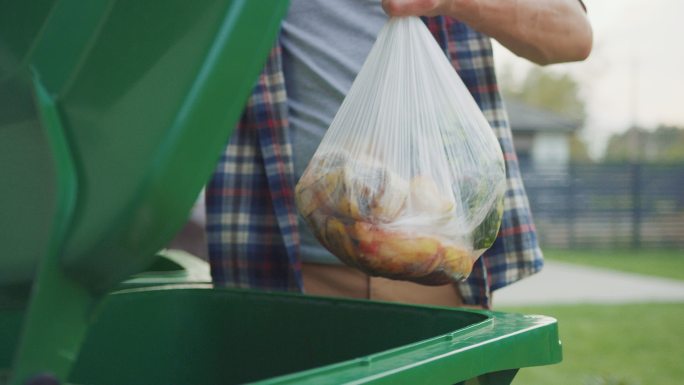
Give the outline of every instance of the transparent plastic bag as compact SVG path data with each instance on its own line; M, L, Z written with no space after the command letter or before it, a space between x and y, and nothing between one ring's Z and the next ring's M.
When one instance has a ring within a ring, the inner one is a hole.
M506 180L503 155L499 144L486 119L441 49L418 17L391 18L381 31L370 53L318 148L296 187L296 201L299 211L322 245L344 262L371 275L413 281L424 284L442 284L463 279L469 275L474 262L495 240L501 221Z

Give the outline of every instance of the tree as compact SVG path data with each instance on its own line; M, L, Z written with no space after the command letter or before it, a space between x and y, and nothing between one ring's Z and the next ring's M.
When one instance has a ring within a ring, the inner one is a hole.
M611 162L627 162L631 161L656 162L662 162L667 163L684 161L684 127L661 125L654 130L650 131L638 127L634 127L622 133L612 135L608 142L604 160Z
M582 163L591 163L592 159L589 155L588 148L584 140L580 137L578 133L573 133L569 139L570 153L570 159L575 162Z
M570 118L578 122L578 126L582 127L586 119L586 109L584 100L579 95L579 84L570 74L556 74L542 67L532 67L521 82L516 82L513 77L509 68L505 68L500 77L503 97L515 99L531 106L539 107L548 110L565 117ZM573 161L590 162L586 142L575 132L569 139L570 147L570 157Z
M534 67L529 70L521 84L516 84L509 75L504 75L504 83L502 90L504 97L514 98L532 106L544 108L563 116L578 120L582 126L586 118L586 110L584 101L579 94L579 84L570 74L556 74L541 67Z

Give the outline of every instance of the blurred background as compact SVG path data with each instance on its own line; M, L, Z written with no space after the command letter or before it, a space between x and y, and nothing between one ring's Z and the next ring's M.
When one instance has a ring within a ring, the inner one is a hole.
M684 35L684 3L680 0L607 0L585 1L594 31L594 49L586 62L539 67L517 57L500 46L494 46L498 75L514 134L515 143L538 232L547 261L545 270L537 276L506 288L493 298L498 310L545 314L559 318L565 358L561 365L524 370L513 384L631 385L680 384L684 381L684 258L684 99L684 50L679 38Z

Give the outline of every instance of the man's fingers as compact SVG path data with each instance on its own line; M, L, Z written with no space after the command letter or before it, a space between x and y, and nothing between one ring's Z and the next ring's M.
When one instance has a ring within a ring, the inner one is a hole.
M428 16L435 15L442 2L441 0L382 0L382 6L385 12L390 16Z

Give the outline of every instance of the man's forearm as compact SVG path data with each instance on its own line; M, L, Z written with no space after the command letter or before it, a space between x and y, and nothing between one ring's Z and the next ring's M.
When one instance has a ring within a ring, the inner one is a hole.
M592 30L579 0L383 0L383 6L390 15L445 15L461 20L475 29L492 37L516 54L539 64L547 64L583 60L589 55L592 45Z
M468 24L473 28L494 38L513 52L534 62L541 64L582 60L588 56L592 45L592 31L583 9L578 0L452 0L447 3L445 13Z

